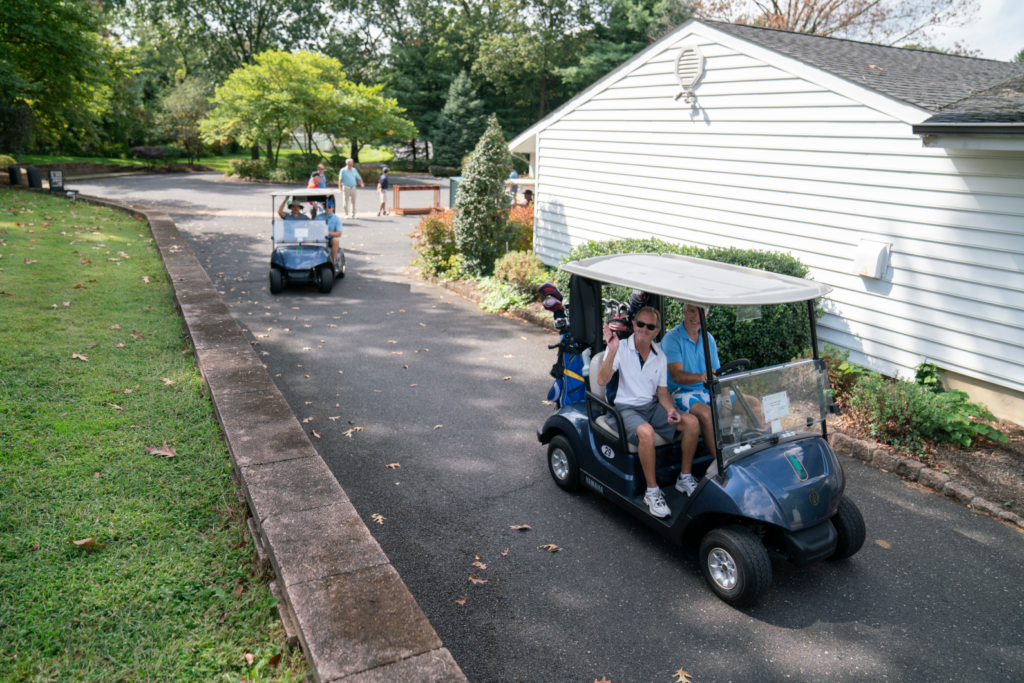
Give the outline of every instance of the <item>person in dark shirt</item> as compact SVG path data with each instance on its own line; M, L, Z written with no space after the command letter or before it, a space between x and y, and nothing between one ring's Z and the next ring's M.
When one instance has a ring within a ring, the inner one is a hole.
M389 168L385 166L382 170L382 174L378 182L377 191L380 203L379 207L378 216L389 214L386 208L386 194L389 187L389 177L388 179Z

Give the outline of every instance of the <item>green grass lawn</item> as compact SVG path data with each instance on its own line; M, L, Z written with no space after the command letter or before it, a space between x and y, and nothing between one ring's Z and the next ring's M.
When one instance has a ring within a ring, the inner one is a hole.
M0 566L0 681L298 681L307 673L302 651L289 652L267 583L272 577L255 563L245 527L245 508L238 503L229 477L231 462L173 303L172 289L146 224L121 213L43 195L0 189ZM148 453L144 448L165 443L178 453L173 459ZM89 551L69 542L88 538L106 546ZM270 658L284 652L274 668Z
M38 165L69 162L84 161L107 164L118 164L131 167L141 167L145 165L140 161L132 159L43 155L23 155L21 163ZM246 150L244 153L228 154L221 156L204 156L195 163L212 168L223 173L228 173L230 169L229 164L232 159L250 159L250 153ZM360 151L360 163L367 163L389 161L394 157L393 152L387 148L363 147ZM292 149L282 149L279 154L287 156L294 154L300 154L302 150ZM343 156L347 156L346 152L339 151Z

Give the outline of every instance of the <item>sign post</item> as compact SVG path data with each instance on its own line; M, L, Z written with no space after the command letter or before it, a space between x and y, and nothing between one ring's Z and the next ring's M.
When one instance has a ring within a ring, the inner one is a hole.
M48 169L49 183L49 192L64 192L65 190L63 179L63 171L59 169Z

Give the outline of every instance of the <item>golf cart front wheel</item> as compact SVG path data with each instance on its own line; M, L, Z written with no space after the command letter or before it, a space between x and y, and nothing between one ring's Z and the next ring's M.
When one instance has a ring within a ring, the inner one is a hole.
M700 558L702 573L713 592L726 603L739 607L756 603L767 591L771 582L772 573L770 559L764 546L757 536L741 526L729 526L710 531L703 539L700 546Z
M337 278L342 280L345 276L346 268L346 259L343 251L340 256L340 266L337 272Z
M549 444L548 455L549 470L556 484L565 491L575 491L579 489L579 473L578 462L572 446L566 437L560 435L553 438Z
M270 270L269 279L269 291L273 294L280 294L283 290L283 276L279 268L272 267Z
M320 268L320 284L319 291L326 294L332 291L334 280L334 275L330 266L325 266Z
M844 560L856 554L864 544L866 536L866 527L862 516L856 505L844 496L840 501L837 512L831 519L838 536L835 553L827 559L834 561Z

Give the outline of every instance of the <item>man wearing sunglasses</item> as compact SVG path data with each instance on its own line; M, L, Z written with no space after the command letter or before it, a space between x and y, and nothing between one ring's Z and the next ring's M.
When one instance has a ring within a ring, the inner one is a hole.
M655 433L670 442L676 431L682 432L683 473L689 476L698 438L699 425L695 416L678 413L667 389L668 370L664 355L653 341L661 327L659 311L651 307L644 307L635 315L633 335L621 342L606 323L604 331L608 349L598 373L598 384L604 386L610 382L615 372L619 371L619 386L614 403L621 416L627 440L638 447L638 453L648 487L644 499L653 517L670 517L671 512L655 479L656 456L655 447ZM692 490L681 486L681 478L675 488L690 495Z

